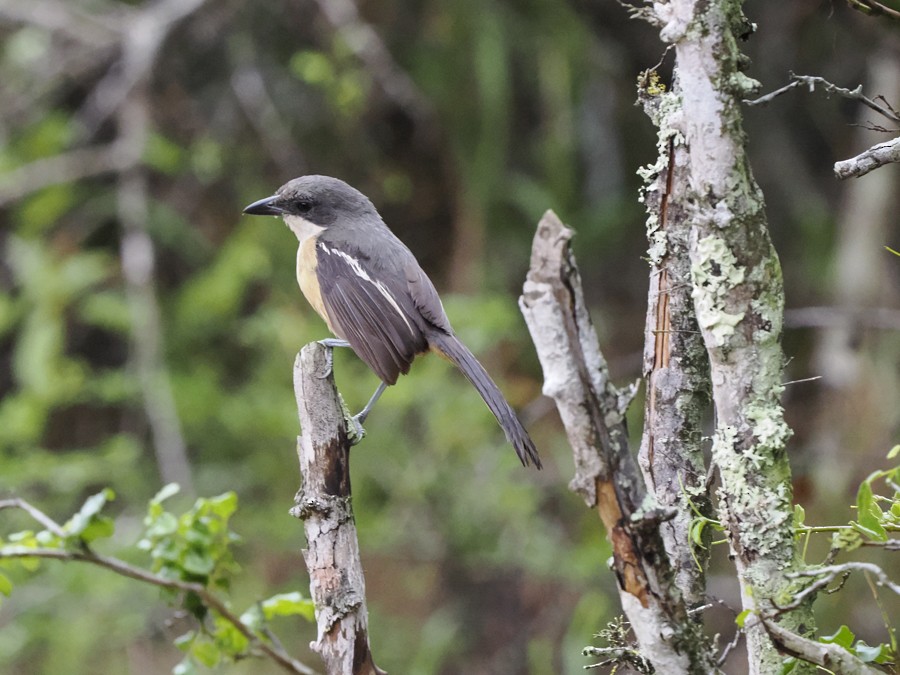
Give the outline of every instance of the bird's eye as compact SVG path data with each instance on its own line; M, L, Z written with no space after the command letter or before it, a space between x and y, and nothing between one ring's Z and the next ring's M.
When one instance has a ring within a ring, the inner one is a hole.
M296 202L296 208L299 213L303 214L307 213L311 210L312 206L311 202L307 200L300 200Z

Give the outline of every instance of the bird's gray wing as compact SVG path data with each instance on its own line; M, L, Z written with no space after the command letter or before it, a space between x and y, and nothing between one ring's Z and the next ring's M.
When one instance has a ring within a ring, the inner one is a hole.
M418 312L428 323L446 333L452 333L451 327L438 294L432 282L413 258L405 266L405 273L409 295Z
M319 242L316 271L324 306L335 332L349 343L358 356L387 384L394 384L400 374L407 373L415 356L428 348L416 307L406 287L406 279L383 269L374 268L368 258L344 247L340 248Z

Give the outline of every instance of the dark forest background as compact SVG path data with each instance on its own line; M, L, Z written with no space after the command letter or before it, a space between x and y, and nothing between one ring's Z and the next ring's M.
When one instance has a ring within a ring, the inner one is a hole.
M588 661L579 652L618 611L607 542L595 515L566 489L573 463L556 413L541 393L541 371L516 305L537 220L550 207L578 232L575 243L597 329L617 383L639 378L648 271L638 168L656 160L654 128L634 104L636 78L664 57L655 31L615 2L526 0L319 0L127 2L108 0L2 0L0 15L0 492L24 496L61 520L101 486L116 490L117 536L106 550L140 564L147 561L133 548L148 499L170 479L183 485L183 500L235 490L241 506L231 525L244 538L235 552L243 569L231 592L237 608L280 590L307 590L301 524L287 514L299 482L294 445L298 429L290 373L301 345L328 334L295 286L295 238L278 220L241 217L241 208L305 172L338 176L365 192L435 280L457 331L493 374L531 430L546 462L543 473L523 470L475 392L440 359L424 359L384 396L367 424L368 438L353 451L354 502L367 578L372 647L380 666L393 673L577 673ZM796 497L811 524L848 521L857 483L884 461L900 427L900 261L882 247L900 248L897 165L845 184L832 176L832 164L890 137L864 127L875 114L843 98L798 90L745 112L750 158L764 193L787 288L786 381L823 378L786 387ZM46 564L33 576L17 573L18 590L0 606L0 669L5 673L163 673L181 659L171 640L184 630L156 591L92 568ZM750 2L744 9L759 30L746 41L747 72L769 91L787 83L790 72L814 75L900 104L899 26L856 13L841 1ZM822 631L851 621L873 644L885 639L881 617L871 604L847 605L822 601ZM337 383L352 410L361 407L378 381L351 353L336 354ZM315 626L297 618L276 625L287 648L306 661ZM712 578L710 592L728 602L738 594L727 574ZM228 667L234 673L277 672L255 661ZM641 401L632 406L631 430L639 433ZM28 525L4 514L4 532ZM720 630L727 632L734 616L723 609Z

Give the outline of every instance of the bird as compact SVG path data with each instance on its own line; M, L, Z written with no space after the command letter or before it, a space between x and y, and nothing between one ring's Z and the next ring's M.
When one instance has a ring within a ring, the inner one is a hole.
M472 384L492 412L524 466L543 467L536 446L508 402L479 361L454 333L437 291L409 248L388 228L369 198L340 179L321 175L305 175L286 182L273 195L254 202L243 209L243 214L280 217L298 240L295 276L303 295L336 337L320 341L329 348L349 346L382 382L354 421L361 425L386 387L395 384L400 374L408 374L415 357L433 351L453 363Z

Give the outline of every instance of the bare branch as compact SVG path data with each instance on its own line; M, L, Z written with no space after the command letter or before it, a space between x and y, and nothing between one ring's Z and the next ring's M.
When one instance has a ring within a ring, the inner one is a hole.
M201 8L208 0L157 0L139 11L126 22L121 40L123 52L121 60L113 64L91 93L78 116L89 136L122 105L134 87L140 82L146 80L153 68L163 45L173 29L182 21Z
M858 11L869 16L881 16L896 21L900 21L900 11L897 10L875 0L847 0L849 6Z
M8 508L17 508L26 511L32 518L57 537L64 538L68 536L65 530L51 518L36 507L21 498L9 498L11 499L0 500L0 510Z
M892 581L880 567L872 563L852 561L846 563L806 569L791 573L787 576L794 578L809 577L820 577L827 580L826 583L830 583L838 576L854 571L862 571L875 577L877 585L886 587L894 593L900 596L900 584Z
M837 178L842 179L854 177L860 177L886 164L900 162L900 136L890 141L873 146L855 157L845 160L836 162L834 166L834 172Z
M48 187L121 170L130 165L132 160L124 145L118 141L107 145L81 148L50 157L37 160L0 175L0 206L4 206L37 191Z
M785 311L785 326L791 328L804 328L809 327L820 328L851 325L879 329L900 331L900 311L888 308L860 307L820 306L789 309Z
M351 444L347 431L344 407L335 386L329 360L330 348L312 342L302 349L294 364L294 385L303 436L299 439L298 448L302 485L296 496L291 514L303 520L308 548L303 552L310 577L310 589L315 608L318 630L317 640L310 646L323 658L328 675L385 675L374 663L369 645L364 578L351 502L349 467L349 451Z
M387 97L419 121L429 120L434 117L431 104L411 78L395 61L389 50L373 27L361 18L354 0L316 0L321 12L344 41L349 48L364 65Z
M770 102L775 98L795 88L805 85L810 93L814 92L817 85L822 87L828 94L833 93L849 99L858 101L892 121L900 122L900 116L892 107L880 104L862 94L862 84L852 90L840 87L818 76L808 76L789 73L793 82L777 90L756 99L742 101L748 105L764 105Z

